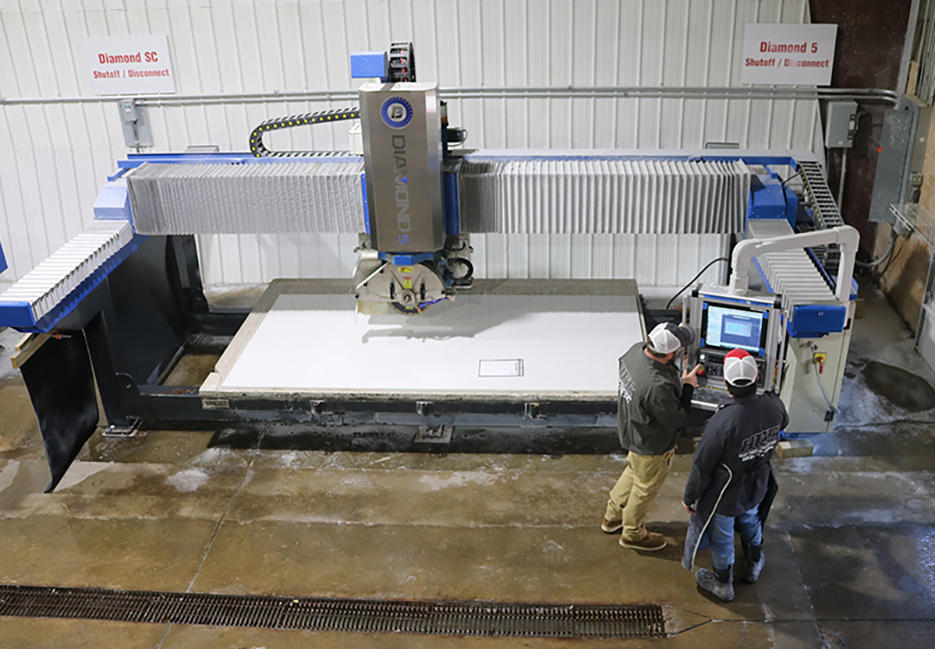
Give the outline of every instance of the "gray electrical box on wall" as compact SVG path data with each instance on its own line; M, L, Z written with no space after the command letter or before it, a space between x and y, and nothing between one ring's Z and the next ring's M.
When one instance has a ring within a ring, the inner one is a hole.
M827 105L825 131L825 147L830 148L849 148L853 146L854 135L857 128L857 103L853 101L829 101Z
M888 109L885 114L876 167L871 205L868 217L870 221L893 223L895 219L889 205L906 202L910 194L910 180L915 148L924 150L926 143L918 138L926 133L926 120L923 116L921 100L903 96L894 108ZM918 130L920 123L924 124L921 131Z

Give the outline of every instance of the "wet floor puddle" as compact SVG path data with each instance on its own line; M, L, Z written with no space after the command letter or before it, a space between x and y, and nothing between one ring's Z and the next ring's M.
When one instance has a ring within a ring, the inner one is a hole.
M864 379L869 389L878 395L886 399L901 409L911 412L919 412L935 407L935 391L924 378L898 367L875 361L868 361L862 370Z

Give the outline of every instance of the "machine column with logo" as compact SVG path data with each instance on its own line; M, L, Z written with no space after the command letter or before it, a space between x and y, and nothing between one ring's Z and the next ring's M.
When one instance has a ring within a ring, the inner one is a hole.
M421 312L430 305L452 297L457 288L469 286L473 270L469 260L470 246L466 235L460 234L456 180L457 162L447 157L446 137L448 133L444 105L437 97L437 84L403 81L392 83L364 82L359 91L365 175L363 181L367 232L360 234L360 256L355 270L354 285L359 310L369 313L385 311L387 303L397 311L409 315Z

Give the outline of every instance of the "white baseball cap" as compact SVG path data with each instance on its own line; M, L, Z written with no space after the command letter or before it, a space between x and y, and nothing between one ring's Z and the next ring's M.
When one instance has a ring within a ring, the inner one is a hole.
M691 345L694 341L695 337L693 329L687 326L670 323L660 323L649 334L649 345L654 352L661 354L666 354L677 351L679 348Z
M754 358L748 351L741 349L733 349L724 358L724 368L723 372L725 380L731 385L735 387L745 387L756 381L758 374L758 368Z

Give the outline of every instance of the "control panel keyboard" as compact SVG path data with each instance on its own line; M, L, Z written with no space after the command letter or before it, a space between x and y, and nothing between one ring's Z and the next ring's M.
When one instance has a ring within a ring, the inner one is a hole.
M719 390L700 386L694 390L692 400L692 405L698 409L713 411L717 409L718 405L731 396L726 390Z

